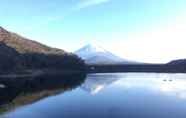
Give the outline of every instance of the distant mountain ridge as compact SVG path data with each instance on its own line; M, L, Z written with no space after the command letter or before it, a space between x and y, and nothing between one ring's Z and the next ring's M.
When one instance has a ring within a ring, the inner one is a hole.
M173 65L186 65L186 59L179 59L171 61L168 63L166 64Z
M138 62L131 61L126 59L120 58L122 57L117 56L101 47L96 45L89 44L85 46L78 50L74 52L76 54L83 59L84 59L86 64L137 64Z

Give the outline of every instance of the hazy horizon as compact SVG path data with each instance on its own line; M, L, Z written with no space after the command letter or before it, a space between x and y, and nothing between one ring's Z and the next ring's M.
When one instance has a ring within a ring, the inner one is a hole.
M26 2L23 0L18 0L10 1L1 1L0 16L1 19L0 26L24 36L30 39L38 41L54 47L60 48L72 52L90 43L95 42L102 47L121 57L128 59L144 62L159 63L167 62L174 59L186 58L185 50L186 50L185 44L186 34L186 1L184 0L111 0L57 0L53 1L47 0L27 0Z

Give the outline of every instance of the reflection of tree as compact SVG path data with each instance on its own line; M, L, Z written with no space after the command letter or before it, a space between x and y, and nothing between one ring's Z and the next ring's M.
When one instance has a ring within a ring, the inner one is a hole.
M4 89L0 89L0 112L4 112L20 106L32 103L46 97L58 94L62 92L68 91L73 89L77 87L83 83L85 79L85 75L83 74L75 74L71 75L63 75L59 76L47 77L42 76L37 78L31 79L27 79L26 81L22 82L23 83L22 85L18 87L14 86Z

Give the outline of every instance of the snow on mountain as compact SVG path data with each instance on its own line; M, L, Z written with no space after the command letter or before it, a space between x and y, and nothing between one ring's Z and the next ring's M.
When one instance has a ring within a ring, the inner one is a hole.
M88 44L90 45L87 45L80 49L75 52L77 55L84 59L87 59L94 56L98 54L105 53L106 51L106 50L100 47L94 45Z
M115 55L101 47L96 45L92 45L91 44L87 45L76 51L75 50L75 54L76 54L80 57L85 60L85 63L90 64L134 64L137 62L130 61L119 57Z

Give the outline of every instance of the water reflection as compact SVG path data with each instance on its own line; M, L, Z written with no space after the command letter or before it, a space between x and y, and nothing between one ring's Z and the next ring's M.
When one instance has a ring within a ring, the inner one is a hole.
M121 87L125 89L137 88L146 89L154 91L159 92L162 94L173 96L184 99L186 99L186 74L125 74L125 76L126 78L116 82L115 85L116 86ZM139 76L136 76L137 75Z
M1 88L0 89L0 114L6 111L8 111L17 107L32 103L47 97L49 96L56 95L63 92L72 90L74 89L83 83L85 79L85 74L73 74L71 75L59 75L47 77L48 76L42 76L35 78L29 79L25 78L23 81L25 82L18 82L23 80L20 80L20 78L16 78L17 83L23 83L18 86L15 85L17 84L13 82L15 84L14 86L8 85L10 86L5 87L5 85Z
M84 90L88 92L93 95L97 94L99 92L105 88L107 86L114 83L115 82L124 77L124 75L120 74L89 74L83 85L80 87Z
M93 118L156 118L186 118L186 111L185 113L186 106L186 101L185 97L186 89L186 74L167 74L145 73L123 73L119 74L94 74L88 75L84 83L80 86L72 91L63 93L56 96L50 97L35 103L18 109L5 115L8 118L52 118L86 118L84 117Z

